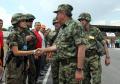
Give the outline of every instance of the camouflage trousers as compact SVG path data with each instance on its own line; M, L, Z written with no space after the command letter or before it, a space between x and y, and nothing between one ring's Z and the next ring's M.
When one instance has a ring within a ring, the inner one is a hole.
M26 67L26 64L25 63L21 61L21 63L19 67L17 67L15 62L14 61L16 60L12 60L8 63L10 64L6 64L5 71L5 84L26 84L26 80L24 79L26 76L26 72L24 68Z
M88 54L90 55L86 56L85 60L84 71L84 76L85 78L82 82L82 84L97 84L101 84L101 76L102 70L100 57L98 55L94 55ZM91 83L91 82L92 82L93 83Z
M51 66L52 75L53 79L53 84L59 84L59 61L52 59Z
M35 82L36 72L35 61L33 56L29 56L29 68L27 72L28 78L28 84L35 84L36 80Z
M59 69L59 83L57 84L80 84L79 81L78 82L75 78L75 73L77 65L76 63L77 63L75 59L69 59L61 61L60 60Z

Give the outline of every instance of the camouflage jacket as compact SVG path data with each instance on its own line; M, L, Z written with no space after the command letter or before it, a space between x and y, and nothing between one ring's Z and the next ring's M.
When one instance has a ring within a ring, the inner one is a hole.
M51 30L48 34L46 38L48 42L46 42L50 45L52 45L57 37L59 31L54 30L54 31Z
M24 56L14 56L14 55L11 49L13 46L18 46L18 50L27 50L27 43L25 33L24 31L14 30L16 31L12 31L7 38L6 42L7 42L9 49L8 47L8 51L6 57L6 63L8 64L7 60L8 62L9 60L9 62L14 64L15 63L17 67L18 67L25 62ZM9 54L10 53L12 54ZM10 62L11 61L13 62Z
M54 57L57 59L65 59L74 57L74 59L77 55L77 46L82 44L86 44L86 40L85 40L83 32L83 28L82 28L81 24L80 24L77 22L71 19L67 21L60 29L56 39L53 45L55 44L57 46L57 50Z
M28 50L32 50L35 49L35 48L37 41L35 34L29 29L27 29L24 31L26 36L28 35L32 35L32 40L28 41L27 42Z
M26 45L27 45L26 37L25 36L25 32L23 31L15 30L17 31L12 31L7 38L7 41L6 41L10 49L11 49L12 46L18 46L18 49L21 50L22 50L23 46Z
M98 43L98 42L102 44L102 42L104 39L104 37L101 32L97 27L93 27L91 26L89 30L90 31L85 31L85 37L88 42L87 48L90 49L96 49L97 51L98 47L102 47L96 43Z

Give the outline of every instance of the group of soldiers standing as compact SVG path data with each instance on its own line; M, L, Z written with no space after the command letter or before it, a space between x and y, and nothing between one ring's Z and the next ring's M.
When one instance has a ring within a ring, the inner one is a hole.
M53 12L57 14L55 19L53 20L53 24L55 27L55 31L50 30L46 30L45 35L47 46L46 48L37 48L35 47L37 43L36 36L33 31L30 30L30 29L35 18L34 16L30 14L26 14L18 13L14 14L11 20L11 22L13 26L13 30L9 36L8 35L7 41L6 41L9 48L7 54L6 59L5 70L5 84L26 84L26 80L28 76L28 84L36 84L36 77L37 71L35 65L34 59L43 56L47 56L47 58L50 58L51 62L52 75L53 79L53 84L101 84L101 75L102 71L101 62L101 56L105 54L105 64L108 65L110 64L110 58L104 37L99 29L95 27L90 25L91 17L92 16L88 13L81 13L78 18L78 21L73 20L72 17L72 12L73 8L71 5L67 4L61 4L56 11ZM46 55L42 54L46 53Z

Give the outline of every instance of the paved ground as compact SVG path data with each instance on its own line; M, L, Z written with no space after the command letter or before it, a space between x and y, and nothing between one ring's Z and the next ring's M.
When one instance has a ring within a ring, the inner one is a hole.
M111 58L111 65L107 67L103 64L103 68L102 79L102 84L120 84L120 49L116 48L112 48L114 49L109 49L110 54ZM102 60L102 63L104 63L104 60Z
M109 49L109 50L111 58L111 65L109 66L105 66L104 63L104 57L102 57L102 61L101 59L103 69L102 74L102 84L120 84L120 64L119 66L120 62L120 49L116 48L113 48ZM51 72L46 83L42 83L45 84L52 84L52 79Z

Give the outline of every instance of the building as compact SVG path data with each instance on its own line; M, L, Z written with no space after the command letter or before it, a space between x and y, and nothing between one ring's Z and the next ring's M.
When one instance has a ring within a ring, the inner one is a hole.
M91 26L95 26L99 28L102 32L109 44L110 44L109 47L116 47L115 44L118 43L119 43L120 46L120 26L115 26L101 25L93 25Z

